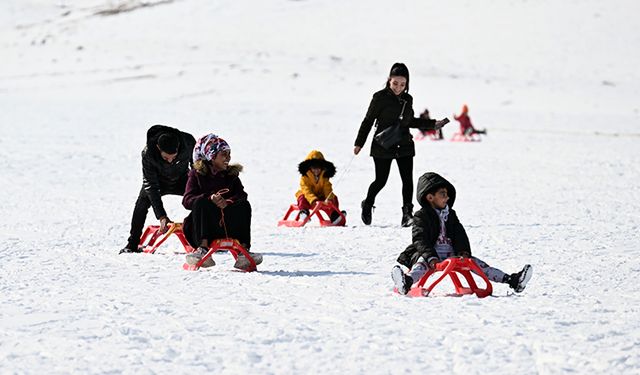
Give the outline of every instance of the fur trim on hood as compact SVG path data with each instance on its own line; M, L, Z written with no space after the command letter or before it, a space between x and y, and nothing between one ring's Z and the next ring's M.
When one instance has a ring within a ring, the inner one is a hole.
M317 166L324 170L324 176L327 178L331 178L335 176L336 170L335 165L331 162L326 160L321 152L316 150L313 150L308 154L306 158L303 162L299 163L298 168L299 173L303 176L314 166Z
M207 175L210 173L210 169L209 164L202 160L198 160L194 162L193 167L197 172L198 174L203 175ZM231 176L237 177L243 170L243 166L240 164L230 164L224 172Z

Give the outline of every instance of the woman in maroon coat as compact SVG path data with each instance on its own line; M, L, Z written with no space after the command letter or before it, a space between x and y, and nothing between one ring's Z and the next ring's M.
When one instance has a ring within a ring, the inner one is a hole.
M247 199L247 195L239 178L239 174L242 170L242 166L238 164L230 165L230 147L226 141L214 134L210 134L198 139L193 152L194 168L189 172L188 179L182 203L185 208L192 211L185 219L183 230L188 241L197 250L187 255L187 264L196 264L208 251L210 245L213 240L228 237L237 239L248 252L251 245L250 229L251 223L251 207ZM248 262L243 256L239 256L235 268L244 268ZM201 267L209 267L215 265L214 259L208 258ZM258 254L251 254L257 264L261 263L262 257Z

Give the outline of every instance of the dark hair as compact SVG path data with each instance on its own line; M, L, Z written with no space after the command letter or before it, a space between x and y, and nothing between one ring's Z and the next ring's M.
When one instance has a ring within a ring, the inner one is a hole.
M447 186L443 181L442 183L438 183L428 189L424 194L425 198L428 194L434 195L442 188L444 188L448 190L447 187Z
M394 63L390 70L389 77L394 76L398 76L405 77L406 79L406 86L404 92L408 92L409 90L409 72L407 66L403 63ZM388 79L386 83L386 88L390 88L390 84Z
M170 154L174 154L178 152L179 140L176 134L168 133L163 133L158 137L157 144L161 151Z

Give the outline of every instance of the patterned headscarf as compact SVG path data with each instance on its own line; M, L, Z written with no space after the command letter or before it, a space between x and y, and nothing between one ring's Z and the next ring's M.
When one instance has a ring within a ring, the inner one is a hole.
M223 151L230 150L230 146L225 140L214 134L209 134L202 137L197 141L193 151L193 160L194 162L198 160L212 161L216 156L219 152Z

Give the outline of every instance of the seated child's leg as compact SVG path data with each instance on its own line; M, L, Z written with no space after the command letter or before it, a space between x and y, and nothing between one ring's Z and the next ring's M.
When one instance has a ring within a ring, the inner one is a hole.
M236 239L249 250L251 243L251 237L250 233L251 229L251 220L252 212L250 203L247 201L243 201L236 204L227 206L224 210L224 216L227 232L230 237Z
M339 212L339 202L337 196L336 196L333 194L331 194L331 198L327 201L330 203L334 205Z
M311 208L311 206L304 195L305 194L301 194L297 199L297 204L300 211L304 210L309 211Z
M496 268L490 266L483 261L475 257L471 257L475 262L483 271L489 280L496 282L504 283L506 279L505 277L506 275L504 272Z
M203 198L196 201L191 213L192 235L190 236L197 246L199 245L201 240L206 239L210 242L211 240L224 237L224 229L221 228L219 224L221 216L221 210L212 202L205 198Z
M410 276L414 283L419 281L427 272L428 270L427 261L422 257L421 256L418 260L407 274Z

